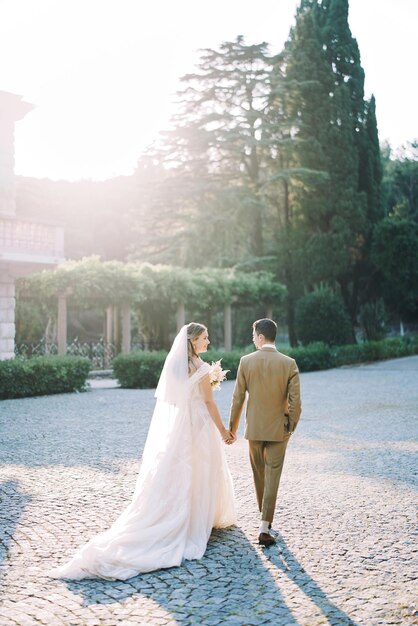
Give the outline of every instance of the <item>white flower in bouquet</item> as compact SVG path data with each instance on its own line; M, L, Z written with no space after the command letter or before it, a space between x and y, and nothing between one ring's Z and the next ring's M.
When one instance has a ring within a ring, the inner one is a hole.
M212 362L210 372L209 372L212 389L216 390L220 390L221 386L220 383L226 379L226 374L231 370L223 370L221 366L221 359L215 362Z

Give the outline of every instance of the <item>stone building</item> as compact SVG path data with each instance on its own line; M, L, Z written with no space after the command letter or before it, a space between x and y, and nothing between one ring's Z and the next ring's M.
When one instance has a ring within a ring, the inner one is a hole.
M11 93L0 91L0 359L14 358L15 332L15 282L17 277L28 275L45 268L51 268L64 260L64 235L63 228L55 224L18 217L16 213L16 197L14 167L14 135L15 123L32 110L33 105L23 101L22 97Z

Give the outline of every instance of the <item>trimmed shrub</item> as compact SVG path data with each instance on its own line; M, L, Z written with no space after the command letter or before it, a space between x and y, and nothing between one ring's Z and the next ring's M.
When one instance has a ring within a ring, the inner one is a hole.
M254 351L254 348L250 348L245 350L234 350L230 352L225 352L213 350L209 350L207 353L201 355L206 362L211 363L221 359L221 365L223 370L229 370L227 375L227 379L235 379L239 365L240 359L243 355Z
M418 337L399 337L395 338L390 338L378 343L381 347L379 353L379 358L385 359L392 358L396 358L414 354L418 352Z
M418 354L418 335L411 335L409 336L405 336L401 338L401 340L404 344L405 345L405 349L407 349L409 355ZM395 338L390 341L395 341L399 340L399 338Z
M135 351L128 354L121 354L114 358L112 363L114 374L122 388L138 388L140 389L156 387L162 370L167 353L163 351L153 351L149 352Z
M349 343L352 335L351 330L351 324L342 299L340 295L335 293L328 286L321 286L314 291L307 294L298 301L296 308L296 333L303 345L307 345L316 342L322 342L331 346L344 345Z
M117 356L113 361L113 371L122 388L136 388L140 389L151 388L155 388L158 382L167 353L162 351L148 352L135 351L129 354L122 354ZM230 370L227 375L227 379L235 379L240 359L244 352L236 350L229 352L211 350L201 355L204 360L209 363L222 359L221 365L224 370Z
M336 367L344 365L350 365L360 363L365 360L364 355L362 349L362 345L358 344L349 344L351 345L340 346L336 348L332 349L332 356L334 364L333 366Z
M337 347L332 350L333 354L334 366L348 365L350 364L370 362L381 360L406 356L414 354L418 354L418 337L408 336L409 337L388 338L381 341L372 341L361 344L357 344Z
M13 359L0 361L0 399L8 399L80 391L85 389L86 380L91 366L89 360L81 357L63 356L46 356L27 359Z
M304 347L290 349L287 353L290 357L295 359L298 365L299 370L303 372L321 370L330 368L334 366L334 359L330 347L321 342L316 342Z

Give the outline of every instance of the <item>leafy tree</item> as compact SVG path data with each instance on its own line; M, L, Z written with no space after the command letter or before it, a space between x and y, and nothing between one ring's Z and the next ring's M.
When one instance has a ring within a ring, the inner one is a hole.
M412 220L418 222L418 141L416 140L407 144L399 150L395 158L391 160L391 154L390 147L386 150L385 161L385 177L384 184L387 200L387 211L391 215Z
M373 241L373 257L384 278L383 289L385 300L391 311L401 319L416 314L418 309L418 223L411 219L395 217L384 218L375 229Z
M387 308L394 318L401 321L417 320L418 306L416 294L417 276L417 260L418 240L417 232L418 214L417 188L418 184L418 145L415 140L400 148L394 156L389 145L382 146L382 160L384 167L383 188L386 218L377 225L373 234L373 260L379 271L377 278Z

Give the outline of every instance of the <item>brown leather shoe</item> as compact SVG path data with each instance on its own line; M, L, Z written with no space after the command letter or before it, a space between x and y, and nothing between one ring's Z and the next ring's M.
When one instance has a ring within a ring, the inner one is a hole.
M276 541L270 534L266 533L260 533L259 536L259 544L268 547L275 544L277 542Z

